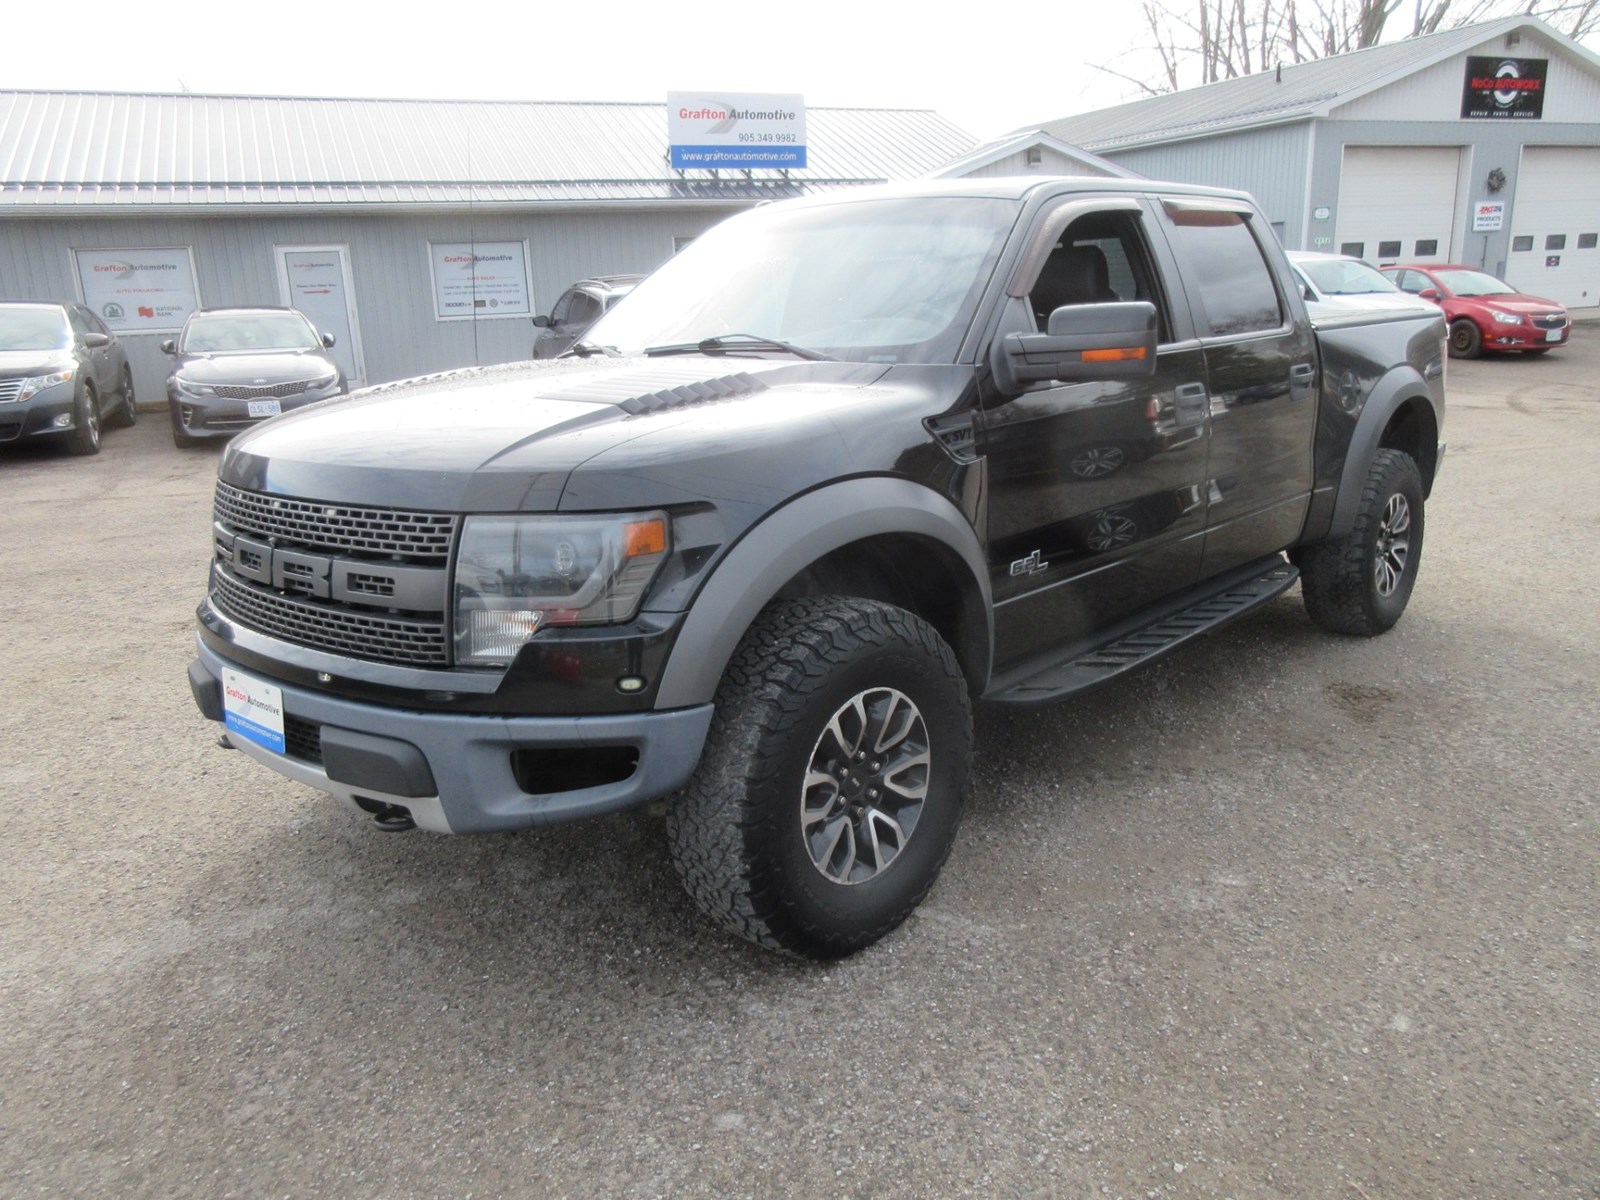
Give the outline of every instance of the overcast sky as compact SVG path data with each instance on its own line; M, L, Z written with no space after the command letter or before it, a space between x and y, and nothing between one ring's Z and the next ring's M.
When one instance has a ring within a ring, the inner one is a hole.
M929 107L980 139L1136 97L1135 88L1096 69L1096 63L1136 73L1140 30L1133 0L1006 0L997 4L891 4L873 0L810 0L766 5L654 0L428 2L411 6L330 0L260 4L169 0L149 7L105 0L14 0L4 21L9 52L0 73L0 88L414 98L662 101L671 90L800 93L809 106Z

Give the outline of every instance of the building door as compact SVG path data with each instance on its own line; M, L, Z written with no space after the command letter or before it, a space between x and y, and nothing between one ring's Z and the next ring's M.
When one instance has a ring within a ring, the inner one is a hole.
M1511 251L1507 257L1506 280L1521 290L1561 302L1571 308L1600 306L1600 147L1527 147L1523 151L1511 217Z
M348 247L343 245L276 246L282 302L303 312L320 332L334 335L333 356L343 369L351 388L364 386L367 380L354 299Z
M1450 261L1455 214L1458 204L1462 154L1460 147L1400 147L1347 146L1344 152L1336 224L1336 249L1376 264L1403 261Z

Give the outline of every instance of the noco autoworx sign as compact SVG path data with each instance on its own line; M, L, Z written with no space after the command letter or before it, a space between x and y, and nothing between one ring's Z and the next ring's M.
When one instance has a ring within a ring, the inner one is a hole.
M1467 57L1461 113L1463 119L1540 119L1542 115L1548 60L1483 57Z
M807 166L804 99L801 95L674 92L668 94L670 161L673 169L801 169Z

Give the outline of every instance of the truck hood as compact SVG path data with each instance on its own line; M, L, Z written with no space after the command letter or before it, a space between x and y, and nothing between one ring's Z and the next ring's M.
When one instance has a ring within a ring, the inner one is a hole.
M696 355L670 359L562 360L474 368L369 388L265 422L231 442L219 469L220 478L241 488L302 498L446 511L555 511L572 472L590 459L639 441L676 442L672 432L690 428L697 443L716 442L719 429L737 429L814 421L829 429L825 412L884 375L884 365Z

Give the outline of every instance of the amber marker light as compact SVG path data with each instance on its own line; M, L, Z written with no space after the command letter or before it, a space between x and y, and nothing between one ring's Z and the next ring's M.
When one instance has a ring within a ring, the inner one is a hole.
M1109 362L1143 360L1146 356L1146 348L1142 346L1083 351L1081 357L1082 362Z
M630 558L665 552L666 544L665 521L658 519L643 522L631 523L625 527L625 538L626 552Z

